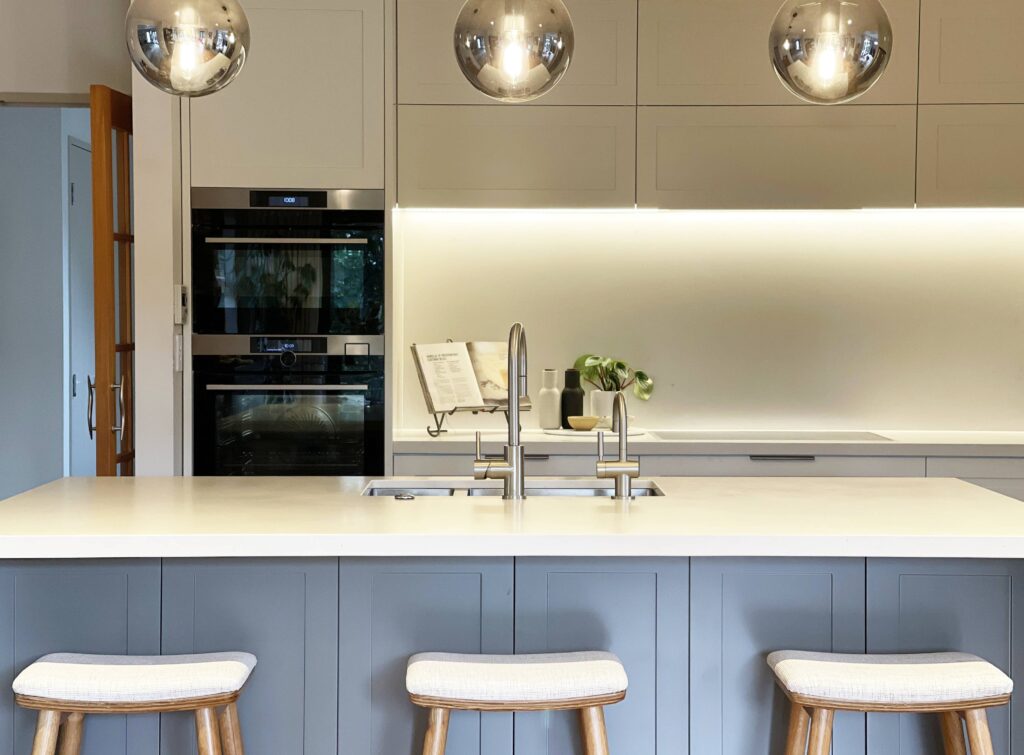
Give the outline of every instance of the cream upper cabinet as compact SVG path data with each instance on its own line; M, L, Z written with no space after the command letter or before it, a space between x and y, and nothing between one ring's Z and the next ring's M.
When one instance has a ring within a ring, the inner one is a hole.
M320 188L384 188L384 25L382 0L248 0L245 5L252 29L252 51L237 80L219 93L191 101L191 173L194 186Z
M398 202L407 207L631 207L635 202L635 107L550 107L428 106L404 105L398 108Z
M804 107L640 107L638 121L637 203L643 207L674 208L823 208L910 207L914 205L916 107L912 106Z
M636 103L637 0L565 0L574 24L576 47L570 67L562 81L549 93L529 103L535 105L627 105ZM501 104L477 91L461 74L453 48L454 25L464 0L398 0L398 82L399 102L405 104Z
M1019 157L1024 151L1024 105L921 105L919 119L918 204L931 207L954 206L999 207L1024 206L1024 161Z
M1024 103L1024 2L1020 0L922 0L921 21L920 103L952 104L961 103Z
M783 0L639 0L639 101L641 105L801 105L801 101L784 88L771 65L768 45L769 31ZM893 26L894 47L891 61L883 77L857 104L910 104L916 102L918 49L918 0L884 0ZM976 0L964 0L967 6Z

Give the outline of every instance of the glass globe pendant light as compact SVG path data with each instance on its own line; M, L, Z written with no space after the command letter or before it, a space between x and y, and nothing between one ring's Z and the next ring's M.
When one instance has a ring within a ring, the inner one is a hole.
M566 72L572 57L574 46L573 26L567 9L561 0L467 0L457 19L454 37L455 53L461 70L473 86L490 97L507 102L522 102L536 98L551 90Z
M879 0L786 0L775 19L770 33L770 55L776 72L784 85L799 98L815 104L833 104L851 101L867 92L878 80L887 66L892 53L893 35L888 15Z
M250 31L246 15L237 0L132 0L126 19L126 41L134 67L151 83L169 94L187 97L197 97L213 93L225 87L238 75L250 50Z

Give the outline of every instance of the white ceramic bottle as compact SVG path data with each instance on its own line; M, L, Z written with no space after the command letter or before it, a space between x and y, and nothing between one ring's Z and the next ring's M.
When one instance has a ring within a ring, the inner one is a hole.
M541 387L537 399L537 409L539 417L539 424L542 429L558 429L561 425L561 392L558 386L558 372L553 369L543 369Z

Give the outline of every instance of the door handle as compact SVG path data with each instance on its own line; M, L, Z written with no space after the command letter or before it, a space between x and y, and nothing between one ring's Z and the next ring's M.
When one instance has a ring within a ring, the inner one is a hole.
M112 432L119 433L119 440L123 442L124 436L127 426L127 421L125 395L127 377L122 375L121 383L111 384L111 389L118 391L119 419L120 423L111 427Z
M87 375L88 398L87 407L87 425L89 438L93 440L96 429L93 418L95 395L95 384L90 376Z

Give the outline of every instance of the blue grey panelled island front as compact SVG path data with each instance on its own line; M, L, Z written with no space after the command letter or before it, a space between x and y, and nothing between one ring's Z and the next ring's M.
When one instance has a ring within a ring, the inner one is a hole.
M846 652L970 651L1022 679L1024 614L1024 567L1018 561L782 558L643 558L259 559L9 561L0 566L0 636L4 686L0 726L0 753L30 753L36 716L15 707L9 684L20 669L42 654L61 650L101 653L184 653L243 649L257 654L260 663L239 703L248 755L412 755L420 749L426 717L404 695L405 660L417 650L501 653L609 649L621 657L631 678L627 700L606 710L612 752L627 755L783 753L788 705L773 683L763 657L777 647ZM582 752L571 712L515 714L454 713L449 740L449 755L563 755ZM88 718L83 752L89 755L176 755L195 751L191 718L186 713L157 716ZM936 717L870 715L837 714L835 755L911 755L942 751ZM1024 725L1011 726L1007 710L997 710L991 717L996 753L1024 753Z
M494 499L400 502L349 497L350 483L275 481L64 482L0 502L0 755L28 755L36 717L15 707L9 683L23 666L51 651L136 655L248 650L260 660L239 704L248 755L419 755L426 713L408 702L404 685L406 658L418 651L524 653L606 648L622 658L630 678L627 699L606 709L611 751L616 755L782 755L789 709L764 662L767 652L781 648L844 652L966 651L984 656L1015 678L1024 679L1024 607L1024 504L956 481L773 480L705 481L665 483L666 501L640 501L628 512L603 501L534 499L514 511ZM448 755L569 755L581 752L573 713L484 714L455 712L451 724ZM87 755L178 755L195 752L193 724L187 713L156 716L87 718L83 751ZM838 713L834 755L921 755L942 751L935 717ZM1016 702L990 716L996 752L1024 755L1024 713ZM898 504L912 490L932 498L936 516L910 531L919 503ZM949 513L959 504L970 509L973 521L961 525ZM958 557L983 553L989 542L1001 558ZM860 495L863 504L853 513L844 507ZM85 558L102 550L111 558Z

